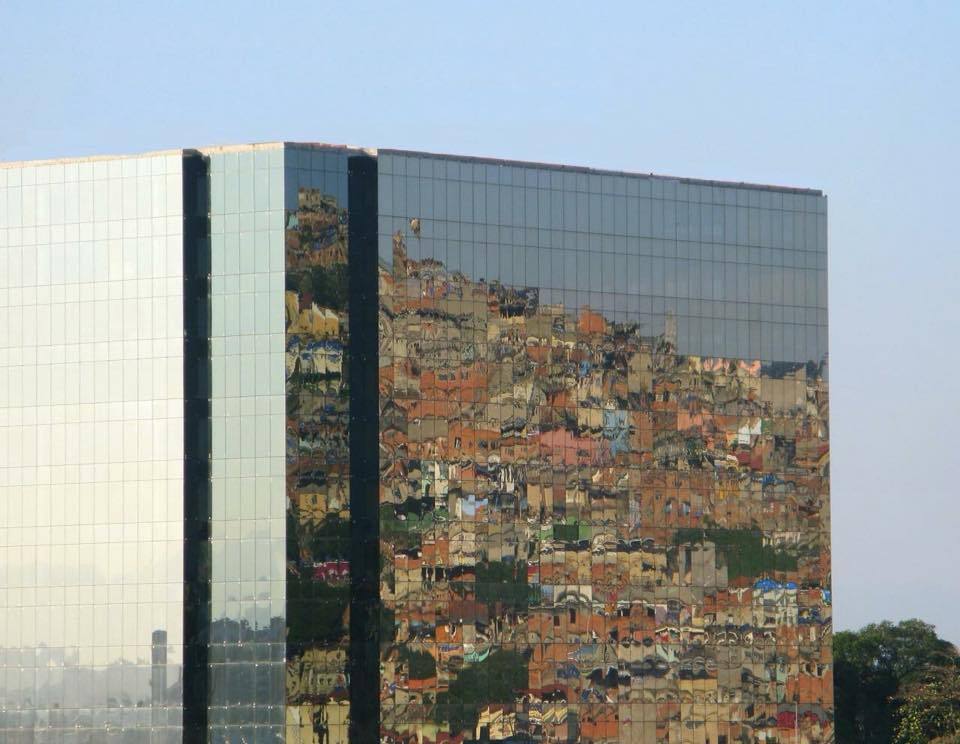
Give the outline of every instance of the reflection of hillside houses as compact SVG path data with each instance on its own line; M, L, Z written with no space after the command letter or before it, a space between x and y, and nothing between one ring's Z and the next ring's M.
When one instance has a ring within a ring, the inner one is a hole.
M337 205L336 200L314 189L300 189L298 209L287 216L286 227L286 265L302 268L315 266L327 267L347 263L346 238L346 212Z
M795 584L782 585L774 581L766 580L758 583L753 592L753 613L752 624L756 627L778 627L783 626L796 627L798 618L797 589Z
M347 292L347 211L318 189L300 188L297 209L287 213L285 239L286 392L288 538L287 555L298 557L287 562L287 617L288 629L286 736L288 741L330 744L348 741L347 647L348 642L350 566L346 559L349 539L349 465L348 428L350 417L348 398L342 394L347 323L345 311Z
M300 308L300 299L296 292L286 291L286 313L287 333L315 337L336 337L339 332L339 319L337 314L330 309L318 307L315 302L304 308Z
M505 706L486 706L481 710L476 727L475 735L478 740L501 741L513 736L518 732L518 714Z
M295 505L299 522L306 524L319 524L330 514L348 517L349 498L347 491L347 485L344 481L335 480L328 484L308 484L299 486L295 495Z
M450 529L449 546L450 561L453 566L474 566L478 558L477 539L476 533L468 530L463 527L459 528L454 524Z
M826 519L826 383L808 366L676 355L674 337L647 338L638 324L616 322L595 308L540 304L540 292L471 280L434 260L416 261L407 256L404 236L395 234L393 273L380 273L381 502L401 525L383 537L384 582L400 648L429 636L437 641L437 694L505 648L521 652L527 681L511 703L478 706L472 735L495 739L554 732L558 741L682 740L715 742L777 732L778 705L795 690L814 707L829 699L831 680L817 657L830 616L829 600L819 592L829 577L829 546L820 539ZM711 699L717 717L682 728L695 701ZM384 708L418 732L424 716L391 701ZM398 663L385 666L385 683L412 695ZM800 658L801 638L806 666L781 662L784 647ZM437 741L455 741L459 735L438 725ZM626 714L625 701L645 707L641 715Z
M297 336L290 336L287 341L286 354L286 365L288 378L298 374L303 375L317 375L327 377L341 375L343 366L343 347L339 341L331 340L310 340Z
M705 542L681 548L678 552L678 572L687 585L694 587L725 589L728 584L727 567L723 565L718 565L717 546L709 542Z

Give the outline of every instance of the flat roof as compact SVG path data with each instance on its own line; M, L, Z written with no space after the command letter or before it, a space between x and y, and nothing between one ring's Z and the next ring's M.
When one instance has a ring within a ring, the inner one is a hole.
M158 157L167 157L175 155L180 155L185 151L181 149L166 149L136 153L92 155L84 156L45 158L28 160L10 161L0 161L0 168L39 167L61 164L76 163L97 162L137 158Z
M754 183L680 177L661 174L636 172L580 166L494 158L490 157L470 156L397 149L379 148L377 152L381 153L405 156L423 156L439 159L463 161L493 165L543 169L586 174L629 177L634 178L638 177L672 181L687 184L772 191L823 197L823 191L818 189Z
M492 165L542 169L585 174L655 179L695 185L773 191L822 197L824 191L817 189L754 183L680 177L661 174L595 168L583 166L495 158L491 157L451 154L388 148L372 148L359 146L318 142L270 141L258 143L213 145L122 154L83 156L14 161L0 161L0 168L33 167L69 163L77 163L121 159L167 156L194 153L206 154L211 153L267 149L283 146L292 146L301 148L346 150L366 153L374 157L381 153L393 155L426 157L437 159L462 161Z

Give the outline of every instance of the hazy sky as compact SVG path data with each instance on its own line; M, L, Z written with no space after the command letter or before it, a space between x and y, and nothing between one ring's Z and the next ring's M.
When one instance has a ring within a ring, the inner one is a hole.
M53 3L0 0L0 160L138 151L196 145L287 139L444 151L698 177L822 188L829 195L833 518L835 616L838 629L914 615L937 625L941 635L960 643L960 440L960 286L960 3L736 3L403 2L399 3L327 2Z

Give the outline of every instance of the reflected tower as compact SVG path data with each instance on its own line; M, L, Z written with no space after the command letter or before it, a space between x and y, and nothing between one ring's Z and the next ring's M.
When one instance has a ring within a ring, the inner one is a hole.
M153 706L161 706L166 702L167 692L167 632L163 630L156 630L152 633L151 656L151 701Z

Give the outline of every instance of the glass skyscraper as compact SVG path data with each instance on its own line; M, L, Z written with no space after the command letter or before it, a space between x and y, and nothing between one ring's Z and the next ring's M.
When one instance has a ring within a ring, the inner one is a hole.
M398 151L277 143L183 150L139 156L0 164L0 741L9 742L547 742L832 742L826 197L815 191Z

